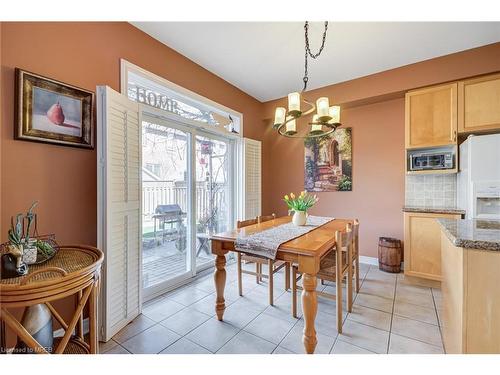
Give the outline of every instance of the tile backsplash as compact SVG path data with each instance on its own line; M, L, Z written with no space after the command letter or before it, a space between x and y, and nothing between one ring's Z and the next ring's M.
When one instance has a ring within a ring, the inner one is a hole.
M426 207L432 208L435 207L456 207L456 197L457 193L456 176L455 174L443 174L439 175L406 175L405 201L405 205L409 206Z

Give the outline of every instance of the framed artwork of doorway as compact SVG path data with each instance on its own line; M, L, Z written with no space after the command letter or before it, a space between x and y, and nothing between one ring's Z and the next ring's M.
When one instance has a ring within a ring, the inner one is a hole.
M352 191L352 128L342 128L336 130L333 134L321 137L307 139L304 141L305 147L305 190L311 192Z

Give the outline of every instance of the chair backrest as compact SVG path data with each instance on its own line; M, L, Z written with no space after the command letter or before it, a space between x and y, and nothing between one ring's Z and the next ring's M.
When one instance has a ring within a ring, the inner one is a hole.
M350 259L352 259L353 243L353 226L350 222L346 226L345 232L341 231L335 231L336 245L336 249L339 251L336 251L336 262L339 266L339 270L343 270L342 257L342 248L345 247L347 248L347 259L350 263Z
M267 221L273 220L277 217L276 216L274 213L270 215L262 215L257 217L258 223L266 222Z
M357 256L357 255L359 252L359 220L357 219L355 219L353 225L353 252L352 250L353 256Z
M255 224L259 223L258 222L258 218L254 218L256 219L250 219L241 221L237 221L237 227L238 229L244 227Z

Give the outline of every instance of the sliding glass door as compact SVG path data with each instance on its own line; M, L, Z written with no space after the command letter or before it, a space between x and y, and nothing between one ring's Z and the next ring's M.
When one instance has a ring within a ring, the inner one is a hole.
M233 203L233 170L232 165L234 150L233 142L207 134L197 134L196 139L196 252L196 262L198 270L213 265L213 257L211 253L209 237L212 234L223 232L229 229L234 217L232 213Z
M145 116L142 125L142 275L145 300L169 290L195 276L197 271L213 266L209 237L212 234L229 230L234 219L234 169L233 165L234 141L199 131L177 122Z
M156 294L192 275L191 258L191 245L190 227L192 207L191 195L191 134L163 121L147 119L142 124L142 268L142 277L145 296Z

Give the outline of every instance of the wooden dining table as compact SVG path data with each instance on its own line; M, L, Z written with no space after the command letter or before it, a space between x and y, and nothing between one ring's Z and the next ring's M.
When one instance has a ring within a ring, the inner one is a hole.
M303 344L307 353L313 354L317 343L315 321L317 310L317 297L316 293L317 279L321 259L335 247L335 231L345 231L346 225L354 221L349 219L335 219L318 227L307 233L280 245L276 255L276 259L292 263L298 265L299 272L303 274L302 281L303 285L302 298L302 306L304 319ZM224 291L226 280L226 254L230 251L238 252L235 246L236 239L242 236L246 236L291 222L290 215L272 220L217 234L211 236L212 252L216 257L214 277L216 292L216 300L215 309L218 320L222 321L225 309Z

